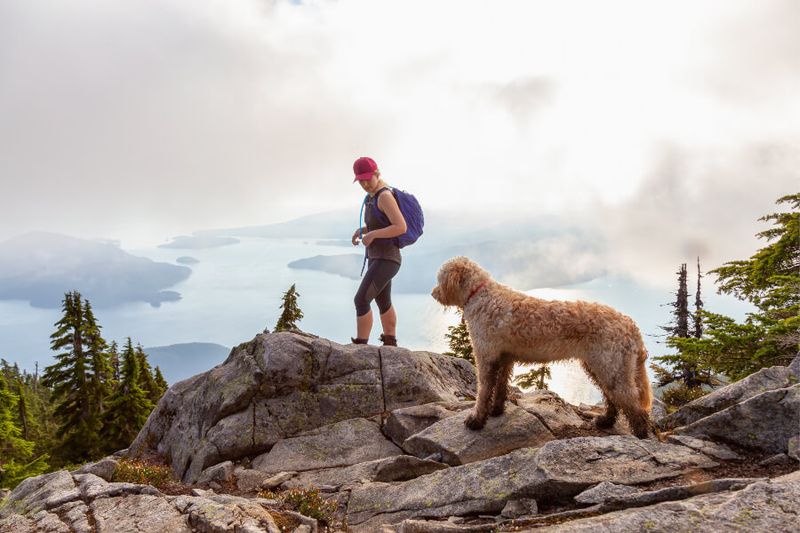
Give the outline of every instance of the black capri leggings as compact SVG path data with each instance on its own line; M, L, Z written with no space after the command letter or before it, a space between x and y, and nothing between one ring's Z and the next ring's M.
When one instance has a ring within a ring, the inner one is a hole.
M368 263L368 267L357 292L354 299L357 316L362 316L366 314L370 311L370 303L374 299L378 306L380 313L383 314L388 311L392 304L391 299L391 279L396 275L400 268L400 264L393 261L378 259L369 259Z

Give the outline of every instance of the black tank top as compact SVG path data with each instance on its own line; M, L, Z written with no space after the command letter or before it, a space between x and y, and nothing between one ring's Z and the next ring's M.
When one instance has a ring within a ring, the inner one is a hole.
M393 239L377 238L367 247L367 257L370 259L382 259L392 261L401 264L402 259L399 247L395 244ZM368 199L365 208L365 220L368 231L382 229L391 225L391 222L382 220L374 214L373 207L379 210L377 204L379 196L386 191L392 191L387 186L377 192L374 196Z

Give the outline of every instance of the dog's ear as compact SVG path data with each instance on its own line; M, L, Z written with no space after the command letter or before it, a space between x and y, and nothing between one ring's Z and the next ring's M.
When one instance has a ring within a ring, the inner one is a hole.
M457 260L453 260L447 267L446 274L443 286L445 296L449 305L461 305L463 302L463 296L462 296L465 273L464 265Z

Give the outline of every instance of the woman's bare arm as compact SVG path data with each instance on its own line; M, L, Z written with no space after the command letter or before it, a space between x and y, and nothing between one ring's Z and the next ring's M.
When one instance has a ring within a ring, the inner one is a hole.
M392 238L406 233L407 229L406 222L400 210L394 195L391 192L382 194L378 198L378 206L386 215L390 223L387 227L369 232L371 238Z

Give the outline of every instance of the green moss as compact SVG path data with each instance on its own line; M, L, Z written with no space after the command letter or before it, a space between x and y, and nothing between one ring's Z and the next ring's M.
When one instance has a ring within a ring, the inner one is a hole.
M752 521L752 510L748 508L742 508L733 520L738 524L742 524L743 525L751 521Z

